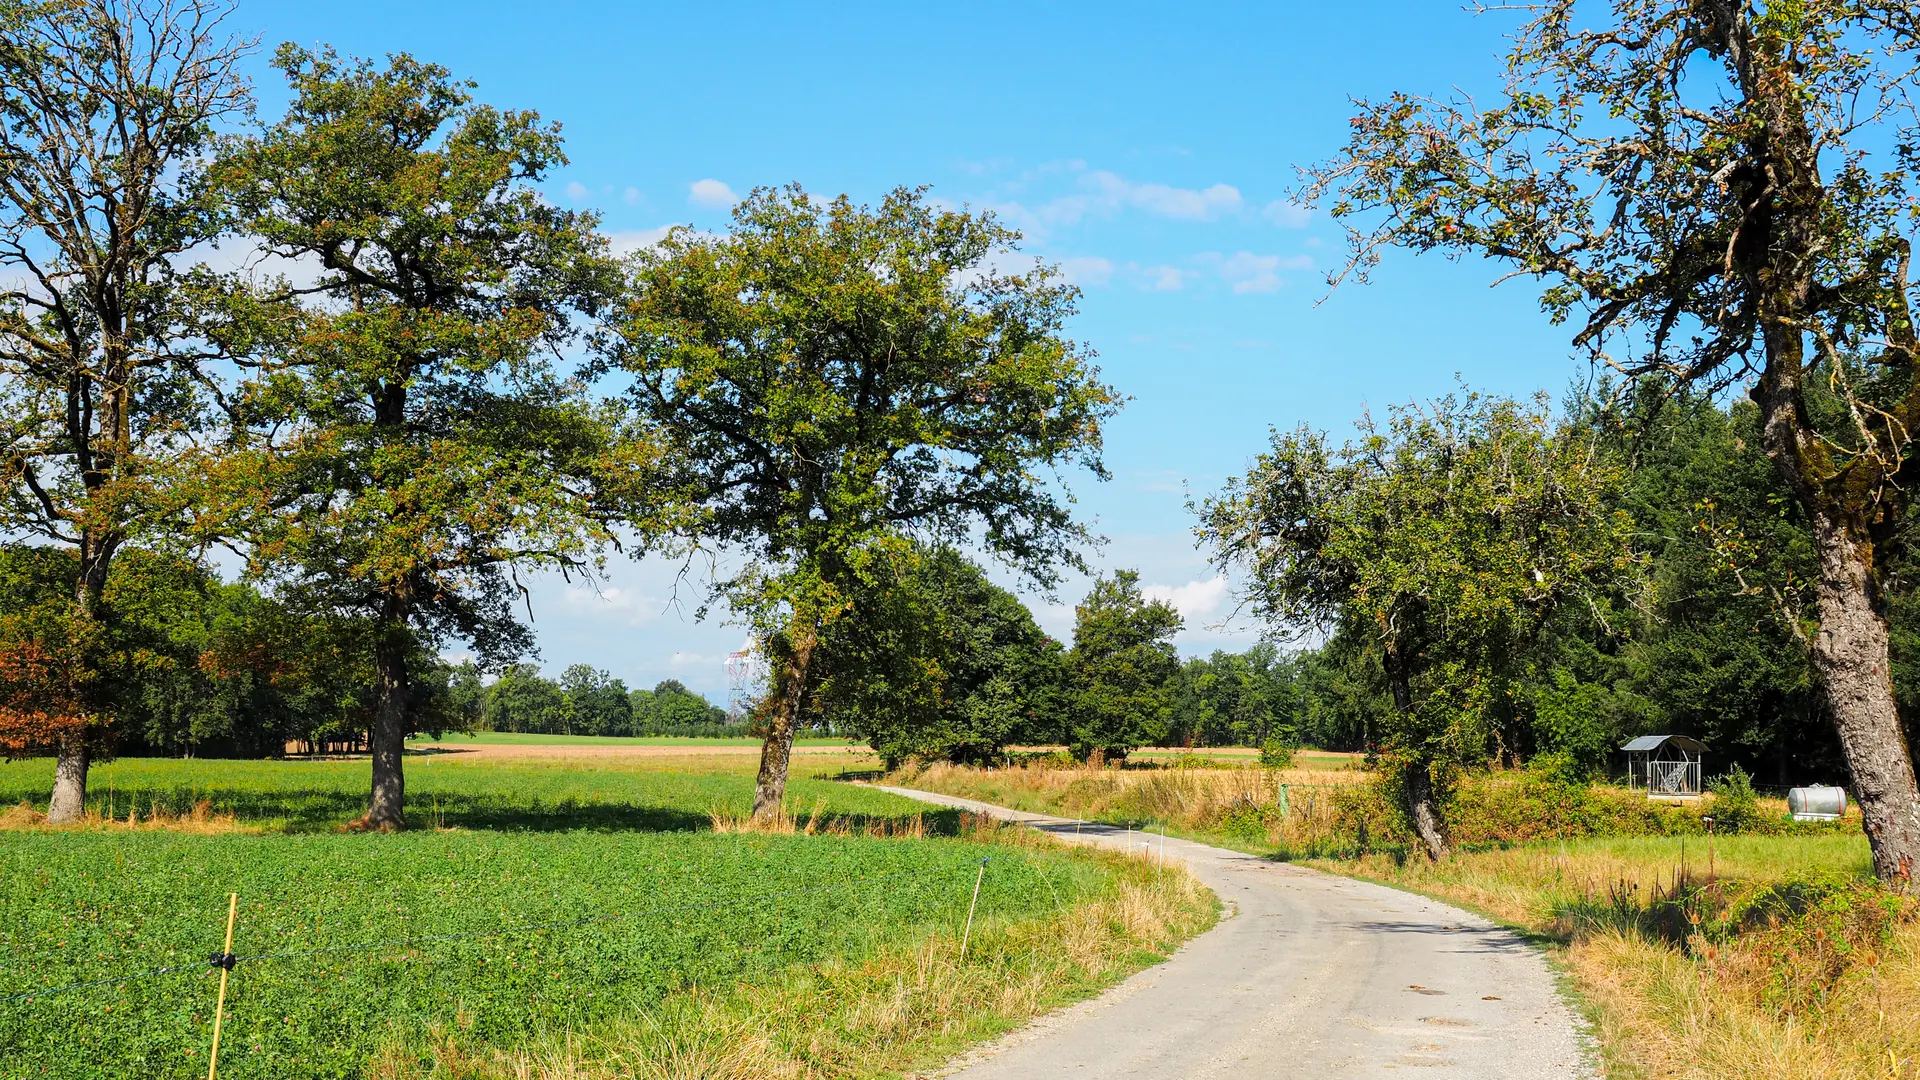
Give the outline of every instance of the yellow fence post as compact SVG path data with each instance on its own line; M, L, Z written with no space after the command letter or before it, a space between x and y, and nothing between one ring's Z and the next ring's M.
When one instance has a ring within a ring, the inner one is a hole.
M208 1080L215 1080L224 1006L224 998L233 961L232 951L234 927L237 911L237 893L230 893L229 915L227 922L224 948L217 960L221 970L209 1063Z

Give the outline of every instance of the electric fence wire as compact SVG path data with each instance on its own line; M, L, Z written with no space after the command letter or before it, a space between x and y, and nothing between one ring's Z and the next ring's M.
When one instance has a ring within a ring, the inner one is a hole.
M475 939L570 928L673 913L731 907L788 897L832 891L902 877L927 877L922 870L908 870L864 877L842 882L763 893L727 900L672 905L565 920L504 926L481 931L412 936L350 945L270 953L242 954L212 953L207 960L196 963L172 965L123 975L80 982L58 987L0 996L0 1002L40 999L86 988L140 981L180 972L321 955L371 951L419 944ZM947 868L951 871L975 868L978 864L970 861L963 866Z

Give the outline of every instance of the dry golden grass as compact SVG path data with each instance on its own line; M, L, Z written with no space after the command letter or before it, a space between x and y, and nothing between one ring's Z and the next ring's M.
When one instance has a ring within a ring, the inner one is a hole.
M1296 830L1303 835L1332 828L1337 792L1366 785L1374 775L1357 769L1266 769L1255 767L1128 769L1089 766L1065 768L1033 763L998 769L938 764L903 768L888 777L888 782L977 799L1032 812L1105 819L1151 820L1189 831L1207 831L1238 810L1269 807L1284 798L1290 809L1283 822L1276 819L1270 829L1276 844Z
M1681 883L1713 897L1786 880L1863 881L1868 867L1863 837L1833 835L1805 837L1725 837L1712 845L1714 880L1705 881L1709 849L1699 837L1688 839L1683 872L1680 840L1665 838L1587 840L1457 855L1439 864L1374 856L1362 860L1316 861L1314 865L1453 900L1564 943L1563 963L1594 1017L1609 1076L1619 1080L1721 1080L1920 1080L1920 925L1910 917L1893 920L1889 931L1855 940L1804 925L1760 925L1746 933L1711 940L1697 930L1684 944L1594 914L1619 900L1642 907Z
M1735 1077L1763 1080L1909 1080L1920 1075L1920 1034L1912 1020L1920 1014L1920 927L1901 927L1889 949L1855 965L1830 985L1819 1009L1784 1012L1765 1003L1764 986L1752 970L1691 959L1672 948L1629 933L1607 932L1579 938L1567 951L1565 964L1596 1010L1611 1075L1618 1077L1706 1080Z
M1382 853L1355 859L1309 860L1311 866L1425 892L1442 894L1506 922L1566 934L1552 925L1561 912L1616 889L1646 897L1671 888L1677 876L1767 882L1827 875L1863 876L1871 871L1864 837L1839 833L1804 837L1721 836L1709 844L1704 837L1611 837L1540 843L1459 854L1440 863Z
M0 830L20 830L43 831L85 829L158 830L207 835L252 831L231 814L212 812L210 800L201 799L187 811L177 812L165 806L153 805L143 814L137 806L130 806L125 817L110 817L96 809L90 809L80 822L62 825L51 825L44 814L25 801L0 812Z
M1214 844L1282 858L1346 857L1373 851L1407 851L1415 844L1391 789L1380 775L1354 763L1343 769L1265 769L1256 767L1070 768L1034 763L1008 768L979 768L943 764L905 767L888 776L891 782L1043 813L1091 818L1117 824L1156 824ZM1546 773L1520 769L1476 772L1465 778L1456 791L1449 812L1454 840L1462 847L1528 843L1570 836L1675 836L1693 834L1704 844L1703 814L1716 812L1714 796L1684 805L1659 804L1618 786L1565 784ZM1785 801L1762 799L1758 817L1771 828L1785 816ZM1857 816L1836 826L1799 826L1795 832L1858 831Z
M437 1031L425 1046L393 1046L376 1061L370 1075L385 1080L793 1080L896 1075L945 1060L955 1051L1124 977L1213 922L1213 898L1188 873L1117 854L1088 854L1107 861L1121 874L1117 890L1097 901L1039 918L984 920L974 927L967 956L960 956L960 928L859 959L825 963L791 971L773 985L704 988L675 995L646 1014L590 1031L535 1031L518 1049L477 1048L456 1029ZM1058 843L1040 834L968 815L962 829L971 838L1026 847L1047 847Z

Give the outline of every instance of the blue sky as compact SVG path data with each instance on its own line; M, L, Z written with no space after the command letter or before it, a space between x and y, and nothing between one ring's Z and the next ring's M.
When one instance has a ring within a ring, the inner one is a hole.
M1191 545L1185 489L1205 494L1248 464L1272 426L1344 429L1361 410L1447 392L1459 377L1478 390L1561 393L1584 370L1523 281L1490 290L1496 267L1431 259L1391 258L1369 286L1346 286L1324 301L1323 272L1341 260L1340 231L1284 202L1296 167L1329 156L1341 143L1353 96L1492 88L1510 23L1433 0L1387 0L1374 4L776 4L243 2L235 24L270 48L285 39L371 57L404 50L478 82L480 99L562 122L571 161L546 184L554 201L601 209L607 230L635 243L676 222L721 230L731 198L756 186L797 181L812 192L872 200L895 184L928 185L940 200L994 210L1026 234L1025 251L1065 267L1086 292L1073 333L1097 349L1106 378L1133 399L1106 434L1111 483L1077 482L1081 508L1111 542L1091 556L1096 567L1131 567L1188 616L1183 652L1245 647L1254 627L1214 628L1230 607L1229 590ZM725 691L722 657L744 639L720 614L701 624L669 604L674 576L665 566L616 561L599 594L547 578L536 586L533 609L546 669L586 661L642 686L670 676L717 697ZM1085 581L1071 580L1053 597L1027 596L1047 630L1065 636ZM267 117L287 95L262 58L256 76Z

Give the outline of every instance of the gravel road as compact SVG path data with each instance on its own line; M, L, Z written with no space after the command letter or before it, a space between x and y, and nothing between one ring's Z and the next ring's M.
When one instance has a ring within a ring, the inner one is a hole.
M1040 1078L1334 1078L1409 1075L1457 1080L1588 1080L1596 1075L1579 1024L1559 994L1542 953L1478 916L1408 893L1170 837L1164 857L1181 861L1224 902L1223 920L1163 962L1097 998L1063 1010L955 1063L940 1075L956 1080L1036 1080ZM883 786L895 794L1017 821L1069 838L1112 847L1162 844L1137 832L1020 812L944 795Z

